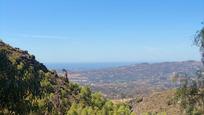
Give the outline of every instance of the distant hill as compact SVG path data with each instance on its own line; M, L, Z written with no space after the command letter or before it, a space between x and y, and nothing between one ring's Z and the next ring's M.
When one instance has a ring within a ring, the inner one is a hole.
M173 62L151 63L153 64L148 63L134 64L135 65L124 66L112 68L103 69L88 71L79 72L75 72L71 74L71 80L75 82L77 82L81 84L91 85L94 90L98 90L102 92L106 95L110 97L117 97L124 93L128 96L134 95L137 94L146 94L153 91L165 90L176 86L173 84L171 80L171 76L175 73L181 72L186 73L191 76L193 76L197 70L199 70L202 66L201 62L197 61L183 61L181 62Z
M166 79L174 72L184 72L190 74L194 73L197 70L202 66L201 62L195 61L184 61L182 62L167 62L148 64L150 63L134 64L136 65L125 66L113 68L97 70L92 71L88 71L80 72L81 76L90 78L88 79L91 80L101 80L105 82L112 82L112 80L122 81L135 80L141 79L152 78L156 79L158 78L162 79Z

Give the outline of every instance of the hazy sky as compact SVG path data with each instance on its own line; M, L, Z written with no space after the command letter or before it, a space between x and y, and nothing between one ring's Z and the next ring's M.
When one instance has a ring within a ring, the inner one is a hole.
M12 45L29 51L30 53L35 55L37 59L43 62L142 62L169 61L192 60L199 60L200 57L198 49L192 43L195 32L202 27L201 23L204 19L204 0L0 0L0 38Z

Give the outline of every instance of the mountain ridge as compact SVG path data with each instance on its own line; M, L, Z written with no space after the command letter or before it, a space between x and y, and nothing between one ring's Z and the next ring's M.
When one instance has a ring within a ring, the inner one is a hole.
M204 67L200 61L196 61L188 60L190 61L173 62L151 63L133 64L129 66L124 66L120 67L103 69L87 71L77 72L71 72L70 79L73 81L81 84L90 85L92 86L94 90L96 90L100 91L106 95L108 95L112 98L115 98L112 93L119 95L123 92L125 92L125 94L135 95L138 93L146 94L146 92L169 89L175 87L171 80L174 73L185 73L191 76L194 76L199 69ZM108 87L109 88L104 88L104 87ZM140 90L143 89L143 91ZM133 90L135 91L130 91Z

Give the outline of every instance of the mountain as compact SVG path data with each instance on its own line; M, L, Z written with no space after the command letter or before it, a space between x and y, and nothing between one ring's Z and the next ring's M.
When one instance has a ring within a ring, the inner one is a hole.
M184 61L180 62L173 62L151 63L144 63L118 67L103 69L89 71L75 72L71 73L70 79L75 82L86 85L91 85L92 89L96 91L100 91L105 95L111 98L121 98L121 95L125 95L124 94L128 97L132 97L134 95L145 95L155 91L160 91L172 88L178 85L178 83L172 83L172 75L175 73L185 73L192 77L196 74L196 72L202 68L202 66L201 62L197 61Z
M148 64L150 63L134 64L136 65L125 66L113 68L103 69L99 70L89 71L80 72L81 76L85 76L86 77L90 80L95 80L93 81L101 80L104 82L111 82L116 80L121 81L127 81L142 79L151 78L158 79L156 78L166 79L174 72L184 72L190 74L191 74L197 70L202 66L201 62L195 61L184 61L182 62L167 62Z
M56 71L51 71L47 69L44 65L36 60L34 55L30 55L27 51L23 51L18 48L14 48L0 40L0 114L6 114L25 115L32 114L43 115L43 114L47 115L51 114L56 115L65 115L63 114L72 115L88 115L92 114L103 115L112 115L133 114L130 106L126 104L114 104L109 100L103 97L100 93L96 92L96 93L92 92L89 87L83 87L71 82L61 75L57 75Z

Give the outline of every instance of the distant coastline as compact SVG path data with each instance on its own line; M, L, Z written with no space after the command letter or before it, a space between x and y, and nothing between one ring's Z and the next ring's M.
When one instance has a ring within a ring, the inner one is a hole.
M96 63L98 62L82 63L45 63L46 66L50 69L59 70L66 69L72 71L85 71L96 70L103 69L112 68L124 66L128 66L138 64L150 64L157 63L174 62L186 62L184 61L165 61L163 62L100 62ZM199 62L198 60L185 60L188 61L194 61Z
M135 62L136 63L132 62L103 62L105 63L100 62L98 63L45 63L46 66L50 69L60 70L64 68L69 70L72 71L83 71L96 70L100 69L111 68L123 66L127 66L133 64L139 64Z

